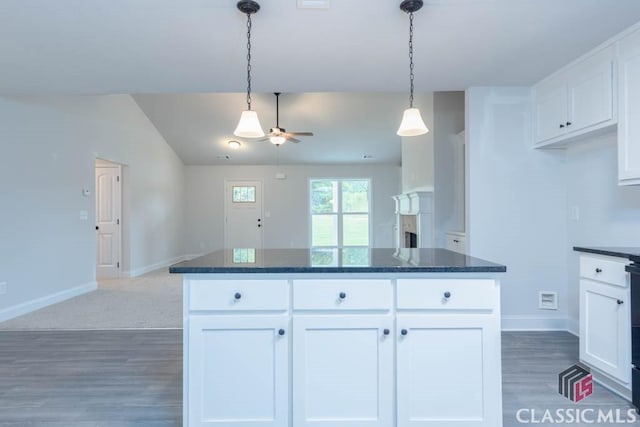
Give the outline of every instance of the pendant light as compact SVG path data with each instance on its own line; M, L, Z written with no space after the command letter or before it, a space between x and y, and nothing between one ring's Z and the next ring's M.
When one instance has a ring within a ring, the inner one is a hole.
M422 118L419 109L413 107L414 91L414 80L413 47L413 14L423 6L423 0L404 0L400 5L400 9L409 15L410 24L409 31L409 48L410 70L410 89L409 108L405 110L403 116L397 135L402 136L415 136L425 134L429 131Z
M252 28L251 15L259 11L260 6L256 1L250 0L242 0L237 3L237 9L247 15L247 94L246 98L247 104L247 110L243 111L239 122L233 134L238 137L255 138L266 136L262 129L256 112L251 110L251 30Z

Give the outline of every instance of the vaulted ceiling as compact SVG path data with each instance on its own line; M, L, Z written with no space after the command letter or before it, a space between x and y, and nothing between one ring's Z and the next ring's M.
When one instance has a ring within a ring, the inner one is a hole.
M229 154L225 146L243 108L243 93L246 88L246 17L236 9L236 0L1 0L0 5L0 94L97 94L130 93L186 164L215 164L229 161L217 157ZM395 133L408 90L408 18L399 8L399 0L330 0L328 9L308 9L297 7L302 0L259 0L262 8L253 18L253 84L255 104L265 130L275 124L273 91L282 91L281 124L289 130L313 131L317 136L276 149L268 143L245 145L230 161L248 164L262 163L359 162L366 153L374 156L373 162L398 162L399 142ZM466 89L470 86L530 85L627 27L640 20L640 0L427 0L415 17L416 92Z

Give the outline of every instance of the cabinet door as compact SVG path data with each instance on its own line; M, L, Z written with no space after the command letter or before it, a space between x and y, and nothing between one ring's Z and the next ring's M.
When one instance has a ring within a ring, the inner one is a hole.
M448 315L398 315L397 376L398 427L450 427L457 426L474 427L479 426L494 427L502 424L500 331L499 318L494 315L479 315L452 314Z
M580 282L581 289L580 296L580 359L586 363L610 375L624 383L629 383L631 374L630 357L631 352L630 341L630 324L629 289L597 282L582 278Z
M191 316L189 330L189 353L188 374L184 376L188 384L188 426L277 427L288 427L288 317L248 316L227 317L219 316ZM280 336L280 328L284 334Z
M293 426L298 427L310 426L317 427L339 427L346 426L369 427L390 427L393 422L393 353L394 343L392 338L393 322L391 316L367 316L351 315L329 316L295 316L293 322ZM383 334L386 328L390 335Z
M567 112L567 87L564 79L558 79L539 85L535 90L535 142L538 143L560 136L566 132Z
M621 40L619 44L618 69L618 82L619 86L618 107L618 165L619 183L623 185L640 184L640 120L637 119L640 115L640 30Z
M568 133L592 127L596 128L613 121L613 48L611 47L595 54L578 64L569 71L567 79L568 85L568 118L566 125Z

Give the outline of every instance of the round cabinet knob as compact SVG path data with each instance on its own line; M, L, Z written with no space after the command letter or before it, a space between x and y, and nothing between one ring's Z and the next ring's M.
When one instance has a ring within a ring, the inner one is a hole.
M284 336L285 334L285 330L283 329L279 329L278 333L280 336Z
M620 305L624 303L624 301L623 300L619 300L618 298L617 303L619 305Z
M383 332L384 335L387 336L390 334L390 330L388 329L384 329Z
M443 292L445 293L443 294L445 299L447 299L451 297L451 293L449 291L445 291L447 292Z
M234 297L236 300L240 300L242 296L241 293L237 292L236 292L234 296Z
M602 271L602 269L600 268L596 268L595 271L597 273L601 273Z
M405 329L402 329L401 331L401 335L406 336L408 333L409 332Z
M346 293L344 292L340 292L339 294L339 298L342 300L346 298Z

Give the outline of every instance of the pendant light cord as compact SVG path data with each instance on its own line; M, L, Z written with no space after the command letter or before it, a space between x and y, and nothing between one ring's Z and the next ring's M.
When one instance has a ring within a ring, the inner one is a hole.
M248 110L251 110L251 33L252 25L251 14L247 12L247 94L246 99L248 107Z
M410 12L409 15L410 24L409 31L409 48L410 70L410 99L409 97L410 104L410 108L413 108L414 90L414 74L413 51L413 12Z

